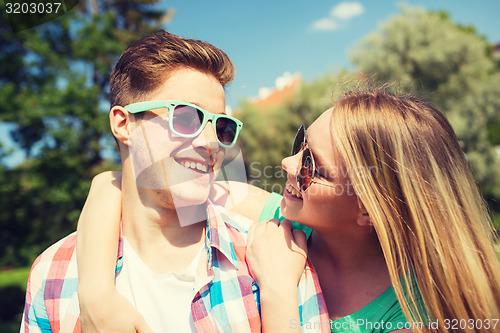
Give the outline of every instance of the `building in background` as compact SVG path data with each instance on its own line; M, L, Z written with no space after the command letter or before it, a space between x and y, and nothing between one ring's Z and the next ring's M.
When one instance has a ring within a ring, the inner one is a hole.
M495 44L493 48L493 58L496 59L500 59L500 42L496 44Z
M277 107L288 103L292 101L295 93L302 80L302 77L300 73L291 74L290 72L286 72L281 76L275 79L275 87L271 88L263 87L259 89L259 96L253 99L253 104L258 107L263 109L268 108Z

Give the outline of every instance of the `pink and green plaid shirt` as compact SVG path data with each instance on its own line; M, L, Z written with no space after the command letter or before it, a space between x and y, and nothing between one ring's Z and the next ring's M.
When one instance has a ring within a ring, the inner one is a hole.
M196 294L191 304L191 311L196 329L200 332L261 332L259 308L259 289L249 272L245 259L247 234L251 221L242 217L229 217L219 211L217 207L208 202L207 207L208 214L206 243L207 255L207 282ZM25 307L20 332L80 332L77 267L76 260L76 233L73 233L50 247L39 256L33 264L28 282ZM307 332L329 332L329 326L320 324L329 323L326 307L317 278L309 261L298 287L301 322L308 324ZM121 244L117 264L117 273L121 268L122 248ZM300 327L300 323L291 323L291 327ZM312 325L316 329L309 329Z

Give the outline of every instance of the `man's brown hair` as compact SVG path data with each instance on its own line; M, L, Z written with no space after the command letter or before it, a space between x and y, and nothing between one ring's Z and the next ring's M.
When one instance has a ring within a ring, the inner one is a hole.
M123 53L112 71L110 79L110 97L111 107L118 105L123 106L132 103L146 100L148 95L156 90L168 79L171 72L182 67L195 69L206 74L212 74L224 87L234 79L234 67L228 56L220 49L208 43L202 41L183 38L161 30L144 37L129 46Z

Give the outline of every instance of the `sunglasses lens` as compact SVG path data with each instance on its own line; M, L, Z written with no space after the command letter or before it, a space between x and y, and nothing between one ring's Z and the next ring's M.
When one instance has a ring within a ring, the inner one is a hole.
M231 119L223 117L219 117L216 122L216 131L217 137L220 142L225 145L231 145L234 141L236 136L237 130L237 125L235 121Z
M305 127L302 125L299 129L295 137L292 148L291 155L296 155L302 148L304 146L305 140L304 141L305 135Z
M314 166L311 153L308 148L304 150L301 161L301 167L297 179L300 192L305 192L311 183L313 177L314 171Z
M191 137L199 131L204 121L205 116L204 112L194 107L187 105L177 105L174 110L172 124L173 130L178 134ZM216 121L215 125L216 129L217 138L220 144L229 146L233 144L237 135L238 127L237 123L232 119L223 116L219 116Z
M185 105L179 105L174 108L173 120L172 125L174 130L180 134L185 135L189 135L193 134L200 129L203 122L203 118L204 116L202 112L193 107Z

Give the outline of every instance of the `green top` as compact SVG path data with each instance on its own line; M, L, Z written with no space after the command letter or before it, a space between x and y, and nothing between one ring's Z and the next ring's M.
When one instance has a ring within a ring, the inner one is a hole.
M342 332L363 333L367 332L380 333L390 332L399 329L404 329L406 324L408 325L406 328L411 328L411 323L407 323L405 316L398 301L393 287L391 286L373 301L357 311L349 315L331 322L330 324L331 332Z
M341 332L364 333L370 332L377 333L384 333L393 331L399 329L404 329L406 323L409 329L411 324L407 322L406 318L398 301L393 287L391 286L373 301L361 309L348 316L330 322L331 332ZM283 197L276 193L272 193L265 205L259 217L259 222L265 220L274 219L283 220L284 218L280 211L280 203ZM294 230L303 230L309 238L313 230L292 220Z
M264 206L259 217L258 223L265 220L276 219L280 221L284 220L285 218L281 213L280 208L280 204L283 197L277 193L271 193L270 197L269 197ZM305 232L307 238L309 238L313 230L297 222L292 221L294 231L295 230L301 230Z

